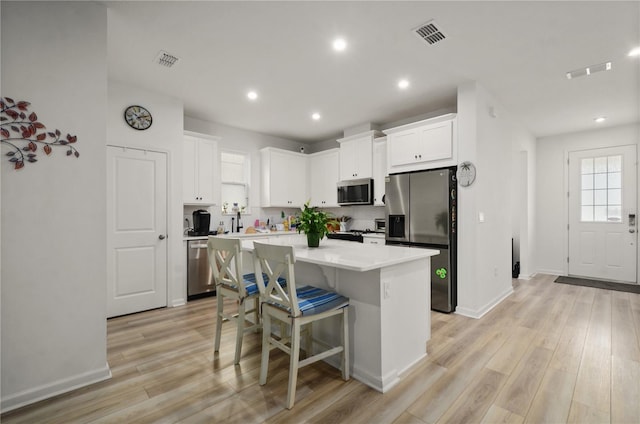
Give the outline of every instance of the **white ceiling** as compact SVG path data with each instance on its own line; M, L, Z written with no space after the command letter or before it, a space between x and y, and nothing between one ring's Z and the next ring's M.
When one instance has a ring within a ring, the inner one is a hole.
M109 9L109 77L183 99L185 115L308 143L340 137L344 129L366 123L383 125L446 108L455 108L457 85L476 80L537 137L596 128L593 118L602 115L609 117L603 127L640 121L640 57L627 57L632 47L640 46L640 1L535 2L289 2L200 2L106 2ZM431 47L417 38L411 30L433 18L448 38ZM564 77L567 71L609 61L613 62L613 70L571 80ZM152 63L161 49L181 58L178 64L169 69ZM330 45L336 36L343 36L349 44L346 51L336 54ZM401 76L410 79L410 87L402 92L396 85ZM261 96L253 103L245 95L252 88ZM316 110L323 115L319 122L309 117Z

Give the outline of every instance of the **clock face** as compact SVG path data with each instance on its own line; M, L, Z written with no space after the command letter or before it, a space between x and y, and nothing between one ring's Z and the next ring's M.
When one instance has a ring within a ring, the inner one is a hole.
M475 180L476 176L476 169L474 165L470 162L464 162L459 165L457 173L457 179L459 184L464 187L470 186Z
M137 130L146 130L151 126L152 122L152 117L149 111L145 107L134 105L130 106L125 110L124 115L125 120L129 126Z

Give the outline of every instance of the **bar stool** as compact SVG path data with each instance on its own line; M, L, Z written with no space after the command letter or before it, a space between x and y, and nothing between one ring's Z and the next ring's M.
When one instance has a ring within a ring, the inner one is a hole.
M244 333L249 331L257 330L262 327L259 311L260 290L254 273L242 274L242 264L241 243L240 239L228 239L210 236L207 243L209 260L213 273L216 286L217 306L217 319L214 351L218 353L220 345L222 324L225 320L235 322L237 326L234 364L239 364ZM224 314L224 297L233 299L238 302L238 314ZM254 313L254 324L246 327L245 316L249 313ZM253 309L245 310L245 300L254 301Z
M259 385L266 384L268 370L269 354L272 347L276 347L290 355L288 391L286 406L290 410L294 404L298 369L341 352L342 379L349 380L348 313L349 299L334 292L307 285L299 287L295 280L294 270L295 256L292 246L272 245L254 242L254 256L256 264L256 272L259 284L263 284L263 278L267 279L261 301L263 324L262 353ZM307 358L299 360L301 341L301 326L337 315L342 316L341 346L332 347L311 337L311 341L327 349L314 355L312 345L307 350ZM272 317L291 326L290 339L276 339L270 333ZM280 281L282 277L288 283L284 287Z

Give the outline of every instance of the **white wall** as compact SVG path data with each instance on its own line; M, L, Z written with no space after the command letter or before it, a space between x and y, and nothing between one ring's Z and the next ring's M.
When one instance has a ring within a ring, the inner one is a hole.
M568 272L566 260L568 249L566 198L566 159L568 152L587 149L634 144L638 144L640 137L640 125L636 124L625 125L595 130L540 138L537 142L536 181L536 217L537 239L536 243L537 261L537 272L564 275Z
M109 81L108 86L109 103L108 110L107 144L111 146L120 146L158 151L167 153L168 161L168 215L168 261L167 265L168 287L168 306L177 306L186 302L186 270L184 260L185 255L182 239L182 197L183 105L182 100L114 81ZM123 119L124 110L131 105L142 105L149 110L153 118L152 126L148 130L141 131L130 128Z
M536 222L535 218L536 208L535 198L536 194L536 139L531 134L515 125L513 129L512 149L511 200L512 224L512 231L517 258L520 262L520 279L528 279L535 273L536 265L535 258Z
M511 238L512 234L511 213L512 143L522 137L528 140L531 136L520 127L485 89L476 83L469 83L458 87L458 139L459 163L468 160L476 164L477 176L475 183L469 187L458 187L458 304L457 313L479 318L512 292L511 279ZM484 222L479 222L480 213L484 216Z
M65 148L53 148L53 153L48 157L39 149L37 163L30 163L17 172L5 159L6 147L2 147L1 172L2 176L1 269L2 293L1 317L2 359L2 410L6 411L51 395L106 378L110 375L106 360L105 243L105 157L107 98L107 12L104 5L93 3L4 2L2 6L2 95L31 102L31 109L49 129L77 135L80 158L66 157Z

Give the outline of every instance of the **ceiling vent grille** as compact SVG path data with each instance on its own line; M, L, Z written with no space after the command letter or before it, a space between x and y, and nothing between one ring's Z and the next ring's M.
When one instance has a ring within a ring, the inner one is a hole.
M430 45L435 44L445 39L446 35L440 30L433 19L424 24L412 30L418 37L426 42Z
M155 57L154 62L158 64L169 68L176 64L179 60L179 58L164 51L160 51L158 55Z
M612 62L606 62L570 71L566 73L566 77L570 80L576 78L590 75L594 73L600 72L607 71L611 70L612 66Z

